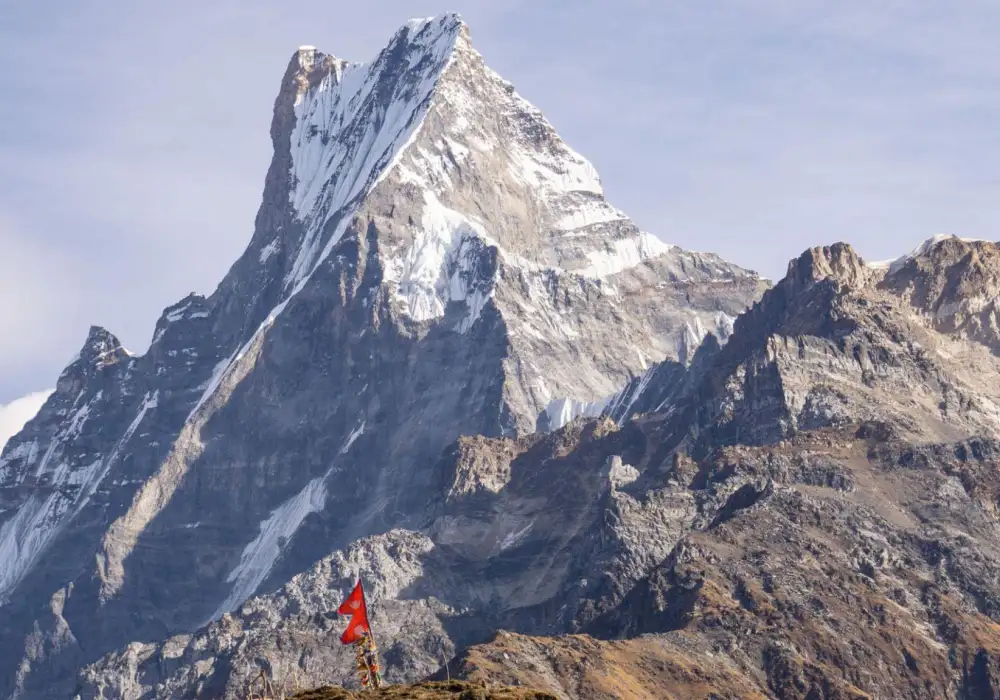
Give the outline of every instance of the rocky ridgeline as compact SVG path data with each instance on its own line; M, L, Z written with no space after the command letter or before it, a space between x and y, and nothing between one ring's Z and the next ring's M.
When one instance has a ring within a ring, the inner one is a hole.
M997 692L998 528L998 428L988 409L998 399L994 348L960 331L945 333L895 291L906 266L893 273L864 264L848 245L810 251L791 264L789 275L738 321L728 344L706 343L690 366L676 369L667 404L617 419L580 420L550 434L460 438L434 469L437 496L426 508L424 524L365 538L325 558L273 595L251 599L241 609L191 636L162 645L143 645L105 658L84 673L92 689L115 678L180 695L221 681L213 668L250 667L259 657L311 675L317 682L350 681L349 658L329 640L341 627L326 617L358 573L372 583L389 678L399 681L438 673L445 656L455 676L536 687L561 698L676 697L986 698ZM970 262L986 244L945 241L941 245L964 245ZM644 391L664 393L653 381L664 373L653 368ZM495 628L517 631L493 638Z

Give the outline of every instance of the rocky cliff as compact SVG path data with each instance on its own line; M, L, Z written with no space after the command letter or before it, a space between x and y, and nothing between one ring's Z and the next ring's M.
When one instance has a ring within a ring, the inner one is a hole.
M436 488L420 525L363 538L325 557L274 594L255 598L201 631L162 643L132 644L84 670L80 697L206 697L234 692L233 678L267 662L277 674L300 673L317 683L350 680L349 660L333 639L341 624L327 614L358 575L371 585L390 679L401 680L439 673L445 658L453 674L505 684L522 683L562 698L950 698L966 700L998 697L1000 670L1000 574L998 359L989 334L990 311L973 305L978 323L942 320L924 299L941 300L949 280L963 280L964 289L949 299L995 298L996 244L948 239L933 242L890 267L866 265L847 244L811 249L790 264L788 275L738 320L727 344L705 341L687 367L669 361L631 384L600 420L578 420L550 434L465 437L453 444L434 468ZM916 298L912 290L938 290Z

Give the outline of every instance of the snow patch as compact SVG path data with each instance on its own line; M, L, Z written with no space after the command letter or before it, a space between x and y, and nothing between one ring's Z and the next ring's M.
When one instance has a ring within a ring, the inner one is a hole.
M684 364L688 364L691 360L707 334L707 332L700 317L695 316L693 327L690 321L685 321L677 347L676 353L679 361Z
M444 206L431 191L425 189L423 213L420 228L414 233L414 239L402 256L385 255L386 280L392 283L397 299L411 318L417 321L426 321L443 316L449 303L465 301L469 311L455 329L463 333L470 329L492 294L492 280L485 281L489 286L488 292L476 285L478 265L489 237L481 225Z
M174 323L179 321L186 317L187 313L194 303L194 299L188 299L185 303L175 308L169 309L166 314L165 319L166 323ZM206 317L208 314L204 312L199 312ZM195 317L194 313L187 317Z
M556 221L555 229L566 231L568 236L582 235L578 233L572 233L579 229L601 224L628 220L625 214L602 199L588 198L573 208Z
M531 187L550 194L563 193L586 193L603 198L603 188L596 170L591 163L563 143L564 149L554 157L547 152L526 150L520 148L510 151L511 167L512 173ZM531 114L539 121L548 125L535 107L518 96L521 109Z
M0 483L10 483L12 475L9 465L16 460L22 460L22 465L24 470L32 466L38 458L39 448L38 440L32 440L29 442L22 442L12 449L8 451L4 457L0 458Z
M187 420L190 421L205 402L214 394L226 372L239 355L239 351L231 356L217 363L212 374L206 384L201 387L203 390L202 394L190 412Z
M413 33L417 33L423 29L427 25L434 21L436 17L430 16L432 17L417 18L413 18L407 21L404 26L407 30Z
M280 242L277 237L262 249L259 255L259 263L263 264L275 254L280 246Z
M158 393L146 395L136 417L108 456L85 466L73 469L64 461L52 469L47 468L58 448L64 445L65 432L54 436L36 475L48 475L49 488L35 493L18 510L14 516L0 527L0 606L6 603L6 598L25 576L48 545L91 499L120 453L122 448L131 438L148 411L158 405Z
M64 442L78 437L89 417L92 409L103 397L103 390L99 390L95 396L82 407L75 410L65 422L66 427L63 429L61 437Z
M561 398L550 402L543 411L547 419L549 432L556 431L580 417L592 418L600 416L614 397L613 395L600 400L591 402L580 401L569 398Z
M312 479L298 494L286 501L272 512L269 518L260 524L258 536L244 549L239 565L228 575L227 582L233 584L230 593L212 616L214 620L235 609L250 597L270 573L280 554L282 548L292 537L309 514L321 511L325 504L327 493L323 478Z
M323 476L312 480L297 494L272 511L271 516L260 524L258 536L244 548L240 562L227 578L227 583L234 584L229 594L206 624L235 609L252 596L273 568L283 548L294 535L309 514L321 511L325 506L327 494L325 482L333 471L332 466ZM339 455L346 455L357 439L364 433L366 422L362 421L360 425L350 433L340 451Z
M151 345L160 341L164 335L169 325L180 321L184 319L191 319L206 318L210 316L210 312L206 311L199 311L188 313L194 303L194 299L189 299L172 308L168 306L163 319L163 326L155 333ZM132 355L127 350L127 354Z
M724 312L718 311L714 316L713 321L714 325L711 329L707 328L699 315L692 315L692 319L685 322L677 342L676 353L679 362L687 364L691 361L709 333L713 334L721 344L725 344L734 332L735 319Z
M734 332L736 319L722 311L718 311L715 316L715 333L721 343L727 342Z
M339 454L343 455L347 454L353 444L364 432L366 424L366 421L362 421L361 425L353 431L351 433L348 437L345 443L339 452Z
M638 346L634 348L636 354L639 361L640 368L645 372L649 367L647 360L643 353L639 350Z
M321 235L328 221L338 213L343 221L348 220L359 199L376 185L396 164L423 122L438 78L451 62L460 23L420 21L408 25L396 35L388 48L371 64L336 62L333 70L314 88L300 95L294 107L296 122L290 138L292 162L290 202L306 229L301 247L286 280L286 287L293 287L311 274L332 248L330 244L317 256ZM404 42L408 43L407 62L403 77L395 79L387 73L391 67L384 57ZM381 101L386 97L374 89L391 85L396 89L386 104ZM345 222L330 239L334 246L346 227ZM432 31L422 31L428 26L437 28Z
M531 530L533 526L533 522L529 522L526 526L514 532L508 533L500 543L499 546L499 551L502 552L512 548L519 544Z
M631 409L646 390L653 376L657 370L658 366L654 366L642 374L634 390L630 391L631 382L609 400L606 409L606 414L615 420L620 425L624 424L631 416Z
M662 255L675 247L664 243L651 234L641 233L636 236L609 241L599 250L587 252L588 265L581 269L572 271L583 276L591 278L601 278L616 274L639 264L644 261Z

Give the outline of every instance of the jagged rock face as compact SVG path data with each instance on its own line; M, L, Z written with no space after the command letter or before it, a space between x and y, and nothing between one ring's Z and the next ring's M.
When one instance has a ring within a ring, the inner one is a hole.
M988 295L997 267L997 246L988 242L971 244L954 239L928 246L888 271L866 265L848 245L812 249L790 264L788 275L735 323L735 336L721 349L708 342L700 350L702 357L683 373L667 362L633 381L610 404L610 415L620 421L653 407L673 419L671 449L679 448L703 454L719 445L740 442L759 444L780 439L797 431L868 420L887 420L918 442L949 440L970 434L997 435L1000 386L992 379L999 367L983 323L941 322L942 293L916 294L914 288L931 289L944 278L967 280L955 299Z
M688 492L631 489L639 474L628 462L646 451L645 432L637 425L619 430L610 420L594 424L577 423L557 432L520 438L462 438L433 470L440 488L419 531L398 530L360 540L343 552L332 553L273 595L255 598L194 635L184 635L159 644L133 645L85 669L80 698L138 697L149 692L161 698L216 693L238 698L240 684L264 657L280 678L296 672L303 684L353 683L351 656L338 646L339 622L330 619L344 591L360 574L365 577L376 612L375 623L386 661L386 679L397 682L429 675L468 644L485 641L498 628L514 628L537 634L579 629L608 613L644 575L666 557L696 515L695 501Z
M946 443L915 442L905 427L877 421L796 430L787 436L717 447L696 460L676 448L667 453L680 412L660 411L617 424L576 422L554 433L511 440L479 437L459 441L437 469L440 496L421 531L359 541L345 554L336 553L272 598L258 598L198 635L144 648L139 660L123 651L86 670L83 697L115 697L95 690L121 680L158 697L184 696L199 687L220 687L232 667L252 667L257 656L282 666L277 678L297 667L313 684L350 680L347 655L331 650L330 637L341 628L312 620L337 601L321 599L325 590L343 590L362 572L374 587L391 679L402 680L430 673L453 648L462 648L498 626L534 635L585 631L593 637L546 639L507 635L464 653L451 672L496 682L538 686L561 698L662 697L668 691L681 697L986 698L997 695L1000 538L997 514L999 439L974 436ZM754 329L740 323L728 347L741 347L740 333ZM718 350L704 360L708 366L725 359ZM717 391L736 393L740 387L722 383Z
M866 425L854 430L819 431L765 448L728 447L702 466L693 483L717 509L710 523L685 536L672 553L607 619L606 633L631 636L645 632L665 633L676 644L695 638L745 673L751 686L778 698L838 697L989 698L1000 689L991 677L997 665L996 582L998 532L995 511L997 441L972 440L952 444L915 447L888 436L878 426Z
M418 533L433 523L446 532L440 455L462 435L502 436L531 442L534 428L556 429L561 421L538 420L552 402L564 399L599 405L631 377L665 356L682 362L707 332L727 337L733 320L765 287L756 276L710 255L689 253L661 244L605 201L594 168L562 142L540 114L485 66L456 16L405 25L372 64L352 64L308 48L296 52L283 78L271 129L274 151L251 244L210 297L192 295L164 311L147 354L132 357L109 332L94 328L79 357L64 372L42 411L0 454L0 697L32 698L71 694L79 667L136 639L129 661L138 669L147 645L220 619L256 594L269 593L355 541L399 528ZM440 655L422 638L400 646L408 676L431 667ZM505 606L505 589L462 598L468 609ZM441 639L479 639L485 628L459 614L466 631L439 635ZM574 564L568 556L544 590L561 591ZM589 473L573 497L583 499L609 479ZM218 663L208 675L224 687L236 666ZM140 678L108 695L123 698L150 686ZM176 668L193 684L205 674L177 662ZM351 572L341 570L322 584L338 586ZM533 504L533 487L528 483L519 499ZM457 504L452 519L470 518ZM474 555L487 567L488 551Z
M986 241L966 241L956 237L947 237L934 242L919 254L908 256L895 263L879 286L908 301L913 310L935 330L954 336L965 338L984 344L996 353L1000 350L1000 331L998 327L997 299L1000 294L1000 269L997 245Z
M308 620L333 606L320 592L346 588L358 571L370 578L383 619L390 678L401 681L430 673L450 651L485 640L496 627L533 635L587 631L593 640L504 638L467 653L459 671L473 677L532 684L566 698L605 697L607 693L677 693L692 697L861 698L865 697L984 698L997 696L1000 540L997 512L998 420L987 408L995 398L996 357L977 340L937 331L886 283L885 271L866 266L849 246L813 249L791 264L788 276L737 322L728 344L706 343L688 367L666 362L625 390L614 420L574 423L548 435L464 439L456 443L435 469L436 496L419 531L359 541L345 554L334 554L303 577L316 591L302 596L296 583L270 598L258 598L193 637L145 647L139 662L121 652L86 670L83 697L113 697L98 690L117 678L162 698L216 686L261 655L284 669L299 668L316 684L350 679L346 656L329 651L329 628ZM188 660L162 671L167 651ZM285 599L311 600L290 614ZM344 564L364 551L371 563ZM609 663L619 670L608 690ZM586 648L587 664L570 663Z

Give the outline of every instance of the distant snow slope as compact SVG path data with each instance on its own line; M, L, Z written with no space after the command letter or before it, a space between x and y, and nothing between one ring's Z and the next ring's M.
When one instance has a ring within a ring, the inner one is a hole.
M8 440L19 432L29 420L35 416L44 403L53 392L53 389L29 394L4 405L0 405L0 453Z

